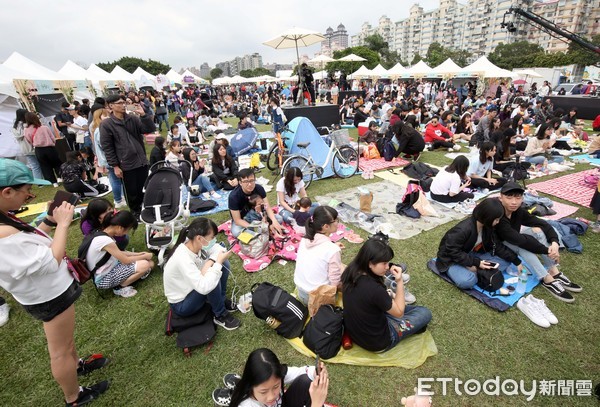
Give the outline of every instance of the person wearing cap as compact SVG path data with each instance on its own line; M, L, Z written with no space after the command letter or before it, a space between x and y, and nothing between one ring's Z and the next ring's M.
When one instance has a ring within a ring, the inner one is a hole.
M61 103L61 111L55 115L54 119L57 125L58 129L65 138L71 150L75 150L75 134L69 133L69 125L73 123L73 117L69 112L75 108L68 102L66 101Z
M581 292L582 288L569 280L557 267L560 259L559 248L559 238L553 227L546 221L532 214L521 206L523 202L524 188L515 182L508 182L501 188L500 200L505 212L496 228L498 236L502 240L504 245L508 247L520 256L544 287L556 298L567 303L571 303L575 300L569 292Z
M78 359L74 338L75 318L74 304L83 291L69 272L64 256L66 248L68 229L73 219L74 207L65 201L45 218L37 228L23 222L10 213L35 197L32 191L32 185L49 185L48 181L34 178L30 169L16 160L0 159L0 251L3 255L0 264L0 286L14 297L32 317L43 322L47 343L53 377L62 389L67 406L81 405L91 401L107 390L109 386L109 381L102 381L90 387L79 387L78 375L86 374L106 365L109 360L101 356ZM54 239L49 235L54 228Z
M135 215L140 215L143 199L143 189L148 173L148 161L145 148L144 134L156 132L152 114L147 114L142 105L137 104L134 114L126 114L125 109L125 95L109 95L106 101L112 111L111 116L100 123L101 146L104 152L109 166L113 168L115 175L123 180L126 200L129 207Z

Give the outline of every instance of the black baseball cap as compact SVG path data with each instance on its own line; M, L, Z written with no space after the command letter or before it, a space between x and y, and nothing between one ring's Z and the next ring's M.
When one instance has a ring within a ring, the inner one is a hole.
M501 194L507 194L511 192L520 192L522 195L525 191L525 190L522 186L515 182L507 182L501 189Z

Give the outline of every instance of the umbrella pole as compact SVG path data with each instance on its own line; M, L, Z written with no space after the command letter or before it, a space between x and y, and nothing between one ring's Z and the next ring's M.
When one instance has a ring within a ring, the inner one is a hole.
M299 52L297 42L297 38L295 41L297 57L297 64L298 86L298 91L295 103L297 105L301 105L304 97L303 95L304 83L304 79L300 71L300 67Z

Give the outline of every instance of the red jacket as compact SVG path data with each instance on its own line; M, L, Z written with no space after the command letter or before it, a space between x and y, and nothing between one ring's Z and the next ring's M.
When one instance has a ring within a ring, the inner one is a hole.
M431 125L432 124L427 125L425 132L424 137L426 143L430 143L436 140L447 141L447 139L442 136L442 133L447 133L451 138L454 134L448 129L439 123L435 126Z
M600 115L598 115L594 120L592 124L592 129L593 127L594 131L597 131L598 128L600 128Z

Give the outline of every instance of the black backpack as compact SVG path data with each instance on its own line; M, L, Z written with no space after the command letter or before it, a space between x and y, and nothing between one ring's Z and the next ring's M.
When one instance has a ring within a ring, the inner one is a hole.
M329 359L337 355L341 347L344 330L343 319L343 309L329 305L322 305L314 316L309 321L303 333L303 342L306 347L323 359Z
M267 282L253 284L252 289L252 305L255 316L265 321L269 318L273 318L280 323L275 328L277 333L282 336L288 339L292 339L301 336L304 325L308 316L308 310L302 303L280 287L271 284Z
M477 269L477 284L481 289L485 291L494 292L501 288L504 284L504 278L502 272L498 269Z
M406 166L402 171L406 175L413 179L420 180L433 177L439 172L439 170L421 162L413 162Z
M166 336L171 336L177 332L177 339L176 337L177 346L181 348L186 356L191 356L191 348L199 346L209 342L215 335L216 331L212 316L212 310L209 304L205 304L197 313L188 317L182 317L176 314L169 308L166 321L165 332Z
M204 212L212 209L219 205L216 201L208 199L209 200L199 199L190 199L189 207L190 213Z

